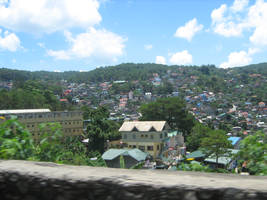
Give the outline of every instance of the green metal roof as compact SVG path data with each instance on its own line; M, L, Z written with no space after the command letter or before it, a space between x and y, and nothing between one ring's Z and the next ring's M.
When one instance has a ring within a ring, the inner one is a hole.
M221 164L225 165L229 164L232 160L232 158L228 156L223 156L218 158L218 163ZM207 158L203 161L207 162L216 163L216 158L215 158L211 156ZM239 150L235 149L228 149L230 150L232 154L234 154L238 153Z
M202 151L198 150L196 151L195 151L186 156L187 160L189 158L196 158L205 157L205 155Z
M142 161L145 160L148 155L148 154L138 149L109 149L109 150L105 152L102 156L103 159L106 160L112 160L121 155L126 156L130 156L136 160L138 161Z
M177 131L173 131L173 132L168 133L168 137L176 136L177 135L182 134L182 133Z

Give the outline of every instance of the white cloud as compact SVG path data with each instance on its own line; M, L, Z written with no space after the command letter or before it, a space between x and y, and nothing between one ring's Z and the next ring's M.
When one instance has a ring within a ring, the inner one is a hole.
M249 38L252 43L259 46L266 46L267 44L267 2L261 1L263 0L258 0L254 5L250 7L248 14L248 26L255 27L255 29L253 33Z
M235 0L232 6L228 9L227 5L223 4L218 9L214 9L211 14L212 24L213 31L218 34L226 37L230 37L234 36L236 37L242 35L243 31L247 30L248 31L252 31L252 35L248 38L253 45L260 46L267 46L267 3L263 0L256 0L254 4L249 7L249 0Z
M13 52L17 51L20 47L21 49L20 40L14 33L10 33L7 31L5 31L2 35L2 31L0 28L0 49L5 50L7 50Z
M220 22L224 20L224 15L227 9L227 5L224 4L222 5L218 8L213 10L211 14L212 22L214 24L218 22Z
M240 36L242 33L244 26L242 23L237 23L232 20L232 16L225 16L228 10L229 12L227 5L223 4L218 9L214 9L211 14L212 23L213 27L213 31L218 34L221 35L226 36L224 37ZM232 9L238 9L238 5L240 8L240 3L234 3ZM238 0L234 1L237 2ZM240 0L242 1L244 0Z
M202 24L198 24L197 19L195 18L191 20L186 23L185 26L182 26L177 29L175 35L173 36L183 38L189 40L187 41L191 41L195 34L203 29L203 25Z
M232 21L228 21L230 22L223 22L216 24L215 29L214 27L214 32L224 36L227 37L238 36L242 35L243 27L243 25L241 24L236 24Z
M244 10L244 8L248 6L249 0L235 0L232 6L231 5L231 10L234 12L239 12Z
M106 30L105 29L97 30L94 28L90 28L87 32L79 34L74 38L71 33L66 31L65 34L66 40L70 43L71 47L67 50L58 50L60 51L49 50L47 51L48 55L55 57L57 59L83 58L96 57L94 58L108 59L116 62L117 57L123 55L123 50L125 46L124 43L127 39Z
M55 58L55 59L62 60L69 60L70 58L69 54L68 56L69 53L63 50L56 51L52 50L48 50L47 53L48 55Z
M86 28L100 23L101 19L101 16L98 11L99 7L99 2L96 0L41 0L9 0L7 3L5 0L1 0L1 2L5 2L5 4L0 4L0 26L16 31L21 31L34 33L39 32L43 32L50 33L55 31L68 29L74 27L79 27Z
M149 44L145 45L144 46L145 50L149 50L153 48L153 45Z
M156 56L156 60L155 63L158 64L166 64L166 60L165 57L161 56Z
M37 43L37 45L41 48L45 48L45 44L43 43Z
M171 64L179 65L183 65L192 64L193 61L192 56L187 50L183 50L185 51L178 52L172 55L169 61L170 61Z
M218 67L223 68L229 68L243 66L250 64L252 61L252 55L260 51L256 48L249 48L247 53L246 51L234 52L230 53L228 57L228 61L226 62L224 62Z
M7 4L8 2L8 0L0 0L0 5L3 4Z

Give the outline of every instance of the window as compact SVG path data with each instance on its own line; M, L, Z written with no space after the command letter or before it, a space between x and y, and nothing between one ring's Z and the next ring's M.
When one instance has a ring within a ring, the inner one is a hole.
M145 135L145 138L148 138L148 135Z
M143 136L145 135L141 134L141 138L145 137Z
M154 136L152 135L150 135L150 139L154 139Z
M147 150L149 151L153 151L153 146L147 146Z
M133 139L136 139L136 135L134 133L133 135Z
M134 148L136 148L136 145L131 146Z
M165 133L165 137L167 137L167 133Z
M123 137L125 139L127 139L127 134L124 134Z
M141 151L145 151L145 146L139 146L139 148Z
M160 134L160 138L162 138L162 134Z
M159 150L159 145L157 145L157 150Z

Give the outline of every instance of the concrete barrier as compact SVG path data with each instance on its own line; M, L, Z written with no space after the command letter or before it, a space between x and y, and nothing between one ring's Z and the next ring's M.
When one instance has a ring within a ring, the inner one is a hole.
M163 200L175 199L179 200L223 200L227 199L231 200L240 199L244 200L249 199L267 199L267 177L249 176L207 173L186 172L161 170L135 170L117 169L80 166L60 165L52 163L8 160L6 161L0 160L0 199L10 199L14 200L18 199L33 200L80 200L88 199L101 200L117 200L124 199L129 200L133 199L148 200L154 200L158 199Z

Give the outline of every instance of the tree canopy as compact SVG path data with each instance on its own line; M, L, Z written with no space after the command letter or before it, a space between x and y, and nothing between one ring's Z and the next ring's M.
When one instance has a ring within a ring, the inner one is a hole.
M158 99L154 102L149 103L141 105L140 110L140 111L142 115L141 120L144 121L158 121L162 120L167 121L171 128L177 130L181 131L186 136L190 133L192 128L194 125L194 119L192 115L188 113L185 103L183 100L177 97L170 97L168 98L164 98Z
M216 159L216 163L218 163L218 158L222 156L227 156L227 155L231 156L230 153L229 149L232 148L231 142L228 139L224 131L220 130L213 130L208 132L207 137L202 138L201 143L201 148L204 150L205 154L215 158Z

